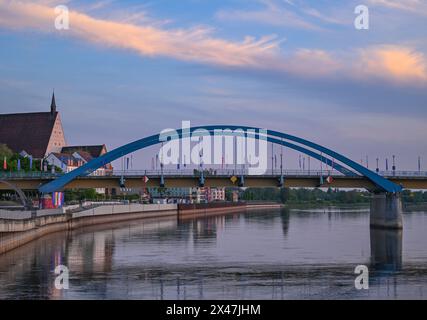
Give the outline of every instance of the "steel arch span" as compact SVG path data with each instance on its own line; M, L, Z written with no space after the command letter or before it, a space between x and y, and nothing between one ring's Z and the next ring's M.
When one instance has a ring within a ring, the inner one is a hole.
M24 208L30 208L32 207L32 203L28 200L23 191L15 185L9 182L4 180L0 180L0 183L6 185L17 193Z
M221 135L242 136L242 130L245 137L256 139L263 139L269 142L287 147L308 155L330 166L333 165L335 169L346 175L361 175L367 178L377 187L377 191L395 193L402 191L402 187L366 168L352 160L330 149L315 143L296 136L272 130L266 130L254 127L229 125L209 125L173 130L170 131L170 140L201 136L206 136L214 134L221 130ZM104 165L122 157L130 153L164 142L160 138L166 134L157 134L140 139L117 148L56 179L40 187L39 192L44 193L48 193L61 190L70 182L80 176L86 176Z

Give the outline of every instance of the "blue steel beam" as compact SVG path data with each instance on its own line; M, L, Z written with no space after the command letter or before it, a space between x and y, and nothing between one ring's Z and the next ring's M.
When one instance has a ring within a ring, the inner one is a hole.
M39 188L39 192L44 193L48 193L61 190L64 186L79 176L86 176L100 167L117 159L135 151L157 144L161 143L160 139L160 135L155 135L133 142L118 148L104 155L89 162L83 166L76 169L60 177L55 180L44 185ZM281 140L269 137L266 137L267 141L282 145L304 153L330 166L334 165L334 168L345 175L354 175L354 173L338 164L333 162L329 159L303 147ZM181 139L189 136L182 135L182 129L177 130L178 136L172 138L174 139ZM202 127L198 127L199 128L191 129L190 134L195 134L195 136L203 136L203 134L195 133L194 132ZM257 139L256 136L246 133L246 136ZM205 131L211 134L217 129ZM231 136L238 136L240 135L231 133Z
M210 135L217 130L231 130L231 133L225 133L222 135L241 136L243 134L234 132L239 129L246 131L250 130L254 130L259 133L255 135L244 132L245 136L257 139L265 139L270 142L283 145L306 154L323 162L329 165L333 165L331 160L305 148L283 140L282 139L293 141L328 155L341 162L372 181L380 190L388 192L400 192L402 187L380 176L338 153L319 145L304 139L276 131L268 130L267 134L280 139L276 139L268 136L264 137L259 134L262 129L253 127L241 126L214 125L214 126L203 126L188 128L183 136L183 129L172 131L178 134L171 136L171 140L187 138L194 134L198 136ZM130 153L161 143L160 139L161 135L157 134L130 143L115 149L58 178L53 181L41 186L39 192L44 193L48 193L61 190L66 185L79 176L83 176L88 175L100 167ZM334 167L338 170L347 175L354 175L354 173L338 164L334 163ZM201 129L205 131L197 131Z
M394 193L402 191L402 186L398 185L387 179L364 167L350 159L334 151L310 141L295 136L280 132L272 130L267 130L267 134L270 135L302 144L303 145L328 155L337 160L348 166L357 172L364 176L370 180L377 186L384 191ZM249 130L254 129L254 128L245 126L228 126L232 130L238 130L236 129ZM200 128L204 128L208 130L218 126L208 126L204 127L198 127ZM255 128L257 131L261 129Z

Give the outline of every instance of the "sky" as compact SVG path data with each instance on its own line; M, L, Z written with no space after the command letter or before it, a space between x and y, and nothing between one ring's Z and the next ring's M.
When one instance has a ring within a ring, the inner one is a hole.
M180 128L182 120L190 120L192 125L227 124L247 125L277 130L305 138L335 150L359 162L368 155L371 165L378 156L383 167L384 159L396 155L399 169L416 170L420 155L423 169L427 171L427 0L354 0L343 1L321 0L227 0L222 1L192 0L169 1L163 0L139 1L134 0L66 1L45 0L25 1L0 0L0 113L47 111L50 105L51 94L54 89L68 144L106 144L110 149L168 128ZM369 30L359 30L354 27L355 7L362 4L369 8ZM58 14L54 8L64 4L69 10L69 29L57 30L54 25ZM289 166L297 166L297 154L289 153Z

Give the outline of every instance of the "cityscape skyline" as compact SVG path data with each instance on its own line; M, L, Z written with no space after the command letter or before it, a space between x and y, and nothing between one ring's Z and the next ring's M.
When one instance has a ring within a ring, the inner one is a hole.
M0 0L0 245L0 300L138 300L143 312L163 318L248 317L271 318L289 308L288 300L425 300L427 289L427 124L427 0L90 0Z

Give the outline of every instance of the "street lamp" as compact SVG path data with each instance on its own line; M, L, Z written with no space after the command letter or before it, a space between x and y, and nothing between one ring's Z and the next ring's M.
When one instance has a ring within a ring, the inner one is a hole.
M393 175L395 174L396 166L395 158L396 158L394 154L392 157L393 161L392 159L392 167Z

